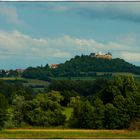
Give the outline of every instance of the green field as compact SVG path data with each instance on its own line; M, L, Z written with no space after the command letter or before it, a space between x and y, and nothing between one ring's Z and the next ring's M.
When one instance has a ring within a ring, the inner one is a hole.
M97 75L95 76L87 76L71 77L66 76L68 77L50 77L51 80L71 80L69 79L74 80L94 80L98 78L111 78L113 76L120 75L131 75L135 77L135 78L139 80L140 79L140 75L136 75L128 72L96 72ZM26 85L34 86L36 85L40 85L47 86L48 84L48 82L41 80L33 79L18 77L2 77L4 78L0 78L1 80L10 81L20 81L24 83ZM108 74L112 74L112 76L105 75Z
M112 76L122 75L130 75L134 76L135 79L140 80L140 75L136 75L128 72L96 72L97 75L95 76L88 76L74 77L51 77L52 80L96 80L98 78L108 78L108 79L112 78ZM109 74L113 74L112 75L111 77L111 75L107 75Z
M4 78L0 78L0 80L4 80L4 81L12 83L19 82L23 83L23 85L31 87L35 89L36 90L41 90L45 88L43 87L47 87L49 84L49 82L41 80L36 79L32 79L19 77L2 77ZM95 80L99 78L109 78L109 79L113 77L111 76L110 76L103 75L108 73L109 75L109 72L97 72L97 76L92 76L76 77L51 77L51 80ZM135 75L131 73L121 72L123 73L115 72L117 73L112 73L113 76L118 75L130 75L134 76L135 79L139 81L140 81L140 75Z
M89 130L77 129L79 130L73 129L11 129L7 130L4 130L0 131L0 138L140 138L140 131L136 131L120 130Z
M95 80L97 78L95 77L54 77L50 79L54 80Z
M4 78L0 78L0 80L3 80L9 83L13 83L18 82L22 83L24 86L28 86L34 88L36 90L40 90L44 89L44 87L48 86L49 83L46 81L35 79L31 79L19 77L2 77Z

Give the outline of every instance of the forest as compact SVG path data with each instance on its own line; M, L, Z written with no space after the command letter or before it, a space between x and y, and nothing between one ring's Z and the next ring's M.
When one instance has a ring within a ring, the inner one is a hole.
M75 77L98 77L98 72L104 72L104 76L106 76L111 77L113 73L119 72L123 72L130 73L137 75L140 75L140 67L129 63L122 59L118 58L113 59L109 60L107 59L97 58L91 57L87 55L82 55L80 56L76 56L68 61L67 61L64 63L59 64L59 65L57 68L53 69L51 69L47 63L45 66L29 67L23 72L22 77L29 78L39 79L49 81L51 80L51 77L70 77L68 78Z
M1 129L8 128L20 128L29 127L54 128L58 127L67 128L74 128L97 129L129 129L136 130L140 129L140 83L131 76L118 75L110 79L99 78L95 80L59 80L55 80L51 81L49 85L44 88L44 90L36 92L31 88L24 85L18 81L15 83L8 83L2 80L0 82L0 125ZM68 118L64 110L69 108L71 108L70 118Z

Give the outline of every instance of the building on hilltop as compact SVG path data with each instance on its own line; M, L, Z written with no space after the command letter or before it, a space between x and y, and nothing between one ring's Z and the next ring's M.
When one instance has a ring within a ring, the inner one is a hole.
M91 57L96 57L96 54L95 53L91 53L90 56Z
M16 69L17 72L21 74L22 73L26 70L24 69Z
M92 53L91 52L90 57L101 58L106 59L110 59L108 60L112 59L112 55L109 51L107 54L102 54L100 51L99 53L95 54L97 53Z
M51 64L50 67L52 69L56 69L57 68L59 64Z

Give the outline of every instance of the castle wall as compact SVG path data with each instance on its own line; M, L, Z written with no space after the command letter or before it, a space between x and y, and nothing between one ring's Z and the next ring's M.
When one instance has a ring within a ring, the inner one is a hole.
M96 58L100 58L107 59L112 59L112 55L104 54L106 55L96 55Z

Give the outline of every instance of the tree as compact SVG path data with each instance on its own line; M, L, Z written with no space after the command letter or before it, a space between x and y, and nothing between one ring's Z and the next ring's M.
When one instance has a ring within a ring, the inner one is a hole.
M31 101L26 102L25 109L24 111L26 112L25 115L26 121L32 125L39 126L56 126L61 125L65 123L65 119L66 119L65 115L62 114L62 109L63 109L61 105L60 106L60 102L63 98L59 92L55 91L52 91L46 94L41 93L36 95L36 97Z
M13 69L9 70L8 77L17 77L18 76L18 72L15 70L11 70Z
M61 95L65 98L61 101L61 105L66 106L70 103L70 101L71 97L75 97L78 96L78 93L72 90L73 91L67 90L65 90L61 92Z
M19 95L15 95L12 101L12 105L14 116L13 114L13 119L15 126L18 126L16 127L21 126L24 124L24 118L23 120L24 116L23 109L25 104L25 100L24 96Z
M74 107L73 108L73 113L69 122L69 124L71 127L80 128L93 128L94 125L92 124L94 123L93 120L94 122L93 117L94 107L91 105L89 101L85 101L85 102L79 100L81 99L77 96L78 97L72 97L71 99L70 106Z
M73 111L71 117L69 121L69 125L70 127L74 127L79 128L79 121L81 109L81 105L80 96L75 96L77 97L71 97L70 100L69 106L73 108Z
M119 129L126 128L128 128L130 120L130 115L129 115L127 106L126 99L121 95L117 95L114 99L113 103L116 108L118 109L118 113L119 119L121 121L118 121L118 125ZM129 111L130 113L130 110Z
M122 75L118 76L115 76L114 79L110 80L106 86L99 92L97 97L101 98L101 99L105 105L106 111L105 116L106 124L105 124L107 128L119 128L117 129L127 128L129 127L131 120L132 122L134 118L139 118L140 116L140 105L139 101L140 99L139 84L137 83L136 82L132 76L127 76ZM113 122L114 123L109 123L109 122ZM113 116L115 117L110 117ZM111 115L108 115L109 114Z
M94 120L94 124L93 124L95 129L103 129L104 127L105 112L105 107L103 103L103 101L98 98L96 98L96 100L94 102L94 115L93 113Z
M27 91L25 91L29 88L26 88L26 90L22 89L17 90L11 94L13 95L11 96L15 97L17 95L18 96L22 96L26 99L31 99L32 97L31 93L30 93ZM31 92L32 92L32 91L31 90Z
M118 122L120 121L118 116L118 112L117 108L112 105L114 104L108 103L105 105L105 128L108 129L118 129L119 125L118 127Z
M4 126L4 124L7 118L7 111L8 105L8 101L3 94L0 93L0 128L1 130Z
M95 122L93 114L94 116L94 108L90 103L89 101L85 101L87 102L83 102L81 106L80 115L78 121L79 119L79 124L80 128L94 128L94 124Z

